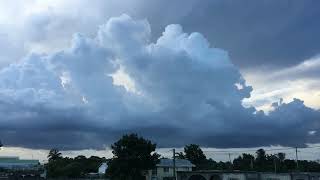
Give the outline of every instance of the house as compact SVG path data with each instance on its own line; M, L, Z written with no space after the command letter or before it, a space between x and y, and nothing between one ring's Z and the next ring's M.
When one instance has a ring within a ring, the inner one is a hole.
M40 168L40 164L39 160L31 160L19 159L19 157L3 156L1 157L0 158L0 168L4 169L15 170L38 170L39 166Z
M146 180L166 180L173 179L174 175L174 166L173 159L160 159L160 160L159 164L157 164L155 169L151 170L148 171L146 175ZM176 158L175 163L176 172L181 171L192 171L192 168L196 166L189 161L184 159L177 159Z

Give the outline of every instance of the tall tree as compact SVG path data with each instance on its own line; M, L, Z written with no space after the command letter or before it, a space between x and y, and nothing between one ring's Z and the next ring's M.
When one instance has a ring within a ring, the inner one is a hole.
M286 154L281 152L280 151L277 155L277 156L279 160L279 167L278 168L280 172L281 170L281 172L285 170L284 163L284 162L286 158Z
M112 152L114 155L113 159L109 162L109 166L107 172L111 177L112 179L123 180L137 180L144 179L143 174L146 170L153 169L159 161L160 154L155 153L156 145L149 140L140 137L136 134L128 134L130 135L125 135L111 146Z
M49 163L51 161L55 161L62 158L62 154L60 153L58 149L51 149L49 152L48 157L47 155L48 158Z
M264 149L258 149L256 152L257 157L255 158L258 160L265 160L266 158L266 153Z
M235 159L234 158L233 164L234 168L238 170L244 170L246 171L253 170L254 164L254 156L250 154L243 153L242 155Z
M265 168L267 162L266 161L267 158L266 153L264 149L258 149L256 152L256 158L255 162L256 166L255 168L260 171L264 171L266 170L266 166Z
M176 158L179 159L185 159L185 156L183 152L180 152L176 154Z
M286 158L286 154L281 152L280 151L277 155L278 159L279 157L280 162L283 162Z
M206 160L207 160L205 155L199 146L200 145L193 144L189 144L191 145L186 145L184 149L185 157L187 159L196 166L197 169L201 169L204 164L206 164Z
M48 157L48 163L46 165L47 173L48 177L58 177L63 175L62 171L62 167L66 166L65 165L63 162L63 159L61 154L58 149L51 149L47 157Z

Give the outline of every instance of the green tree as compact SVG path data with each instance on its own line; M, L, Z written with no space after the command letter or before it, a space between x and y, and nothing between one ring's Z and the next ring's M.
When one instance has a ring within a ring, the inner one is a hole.
M62 158L62 154L60 153L58 149L51 149L49 152L48 157L47 155L48 158L49 163L51 161L55 161Z
M243 153L242 155L235 159L234 159L233 163L234 169L239 170L247 171L252 170L253 170L254 162L254 156L250 154Z
M183 152L178 152L180 153L176 153L176 158L179 159L185 159L185 156Z
M199 146L200 145L193 144L189 144L191 145L186 145L184 149L185 157L187 159L196 166L196 169L203 169L205 165L207 160L205 155Z
M278 159L279 157L280 162L283 162L286 158L286 154L281 152L280 151L277 155Z
M47 176L53 178L80 178L85 176L86 174L99 171L98 170L99 166L102 162L106 162L106 158L101 158L94 156L93 156L89 158L84 157L86 156L80 155L74 158L65 157L61 157L61 153L57 150L51 150L49 153L48 158L49 158L48 162L45 166L47 170Z
M144 179L143 174L146 170L154 169L159 160L160 155L155 153L156 145L149 140L140 137L136 134L128 134L130 135L125 135L111 146L112 152L114 156L108 164L109 166L107 171L108 175L110 175L112 179L127 180L137 180Z
M267 158L266 153L264 149L258 149L256 152L255 167L256 170L261 171L267 171L266 167L267 163L266 165L267 161L266 163Z

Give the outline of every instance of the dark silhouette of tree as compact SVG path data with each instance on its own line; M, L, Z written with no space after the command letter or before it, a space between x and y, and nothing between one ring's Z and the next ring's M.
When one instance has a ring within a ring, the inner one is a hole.
M259 171L263 171L265 170L264 166L266 166L266 153L264 149L258 149L256 152L255 167L255 169Z
M217 162L215 161L211 158L210 158L206 160L206 164L205 165L204 170L213 170L219 168L217 166Z
M277 154L278 159L279 157L280 162L283 162L286 158L286 154L281 152Z
M152 142L134 134L124 136L118 141L111 146L113 151L114 156L112 160L109 161L109 165L107 172L113 180L137 180L144 179L142 174L147 170L154 168L159 159L159 155L155 153L156 144L150 143ZM272 172L276 170L278 172L291 172L296 171L296 161L291 159L286 159L286 153L268 154L262 149L256 150L256 157L250 154L245 153L234 159L232 164L229 162L217 162L210 158L208 160L199 146L194 144L191 144L184 147L184 153L178 153L175 158L187 159L197 166L194 170L230 170L231 166L234 170L251 171ZM100 164L109 160L95 156L88 158L81 155L74 158L62 157L61 153L56 149L51 149L48 156L49 162L45 165L48 177L53 178L82 178L86 176L86 174L93 172L97 172ZM315 161L298 160L299 171L308 172L320 172L320 164Z
M130 135L125 135L118 141L114 143L111 147L114 155L113 159L109 162L109 166L107 172L109 176L110 174L111 179L126 180L137 180L144 179L143 173L147 170L153 169L159 161L160 154L155 153L156 145L150 141L138 136L137 134L128 134Z
M51 178L79 178L83 177L87 174L90 173L94 173L98 171L98 169L102 162L106 162L106 158L101 158L94 156L87 158L86 157L81 155L74 158L64 157L62 157L61 153L56 149L51 149L48 155L48 163L44 165L47 171L47 176Z
M51 149L49 152L48 157L47 155L48 158L49 163L51 161L55 161L62 158L62 154L60 153L58 149Z
M186 145L184 148L185 158L187 159L196 166L196 169L203 169L205 167L206 161L207 160L205 155L199 146L200 145L193 144L189 144L191 145Z
M284 165L284 161L286 158L286 154L281 152L277 153L276 155L278 159L278 166L277 170L278 168L278 172L285 172L285 168L286 169Z
M266 159L266 153L264 149L258 149L256 152L256 157L257 155L256 160L259 161L265 161Z
M233 165L234 169L239 170L244 170L246 171L253 170L254 165L254 161L255 159L253 155L244 153L242 155L237 158L233 160Z
M183 152L180 152L176 154L176 158L179 159L186 159L186 158Z

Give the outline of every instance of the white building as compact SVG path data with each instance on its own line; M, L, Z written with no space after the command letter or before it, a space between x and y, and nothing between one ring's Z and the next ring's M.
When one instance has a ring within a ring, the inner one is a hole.
M146 179L149 180L169 180L173 179L174 173L173 165L174 167L173 160L171 159L160 159L160 163L156 165L156 168L147 172ZM192 168L196 166L189 161L184 159L176 159L175 168L176 166L176 172L181 171L192 171Z
M107 163L103 163L99 166L98 170L98 174L105 174L108 167Z
M0 168L6 169L17 170L34 170L38 169L40 164L38 160L29 160L19 159L19 157L9 157L5 156L7 157L0 157Z

